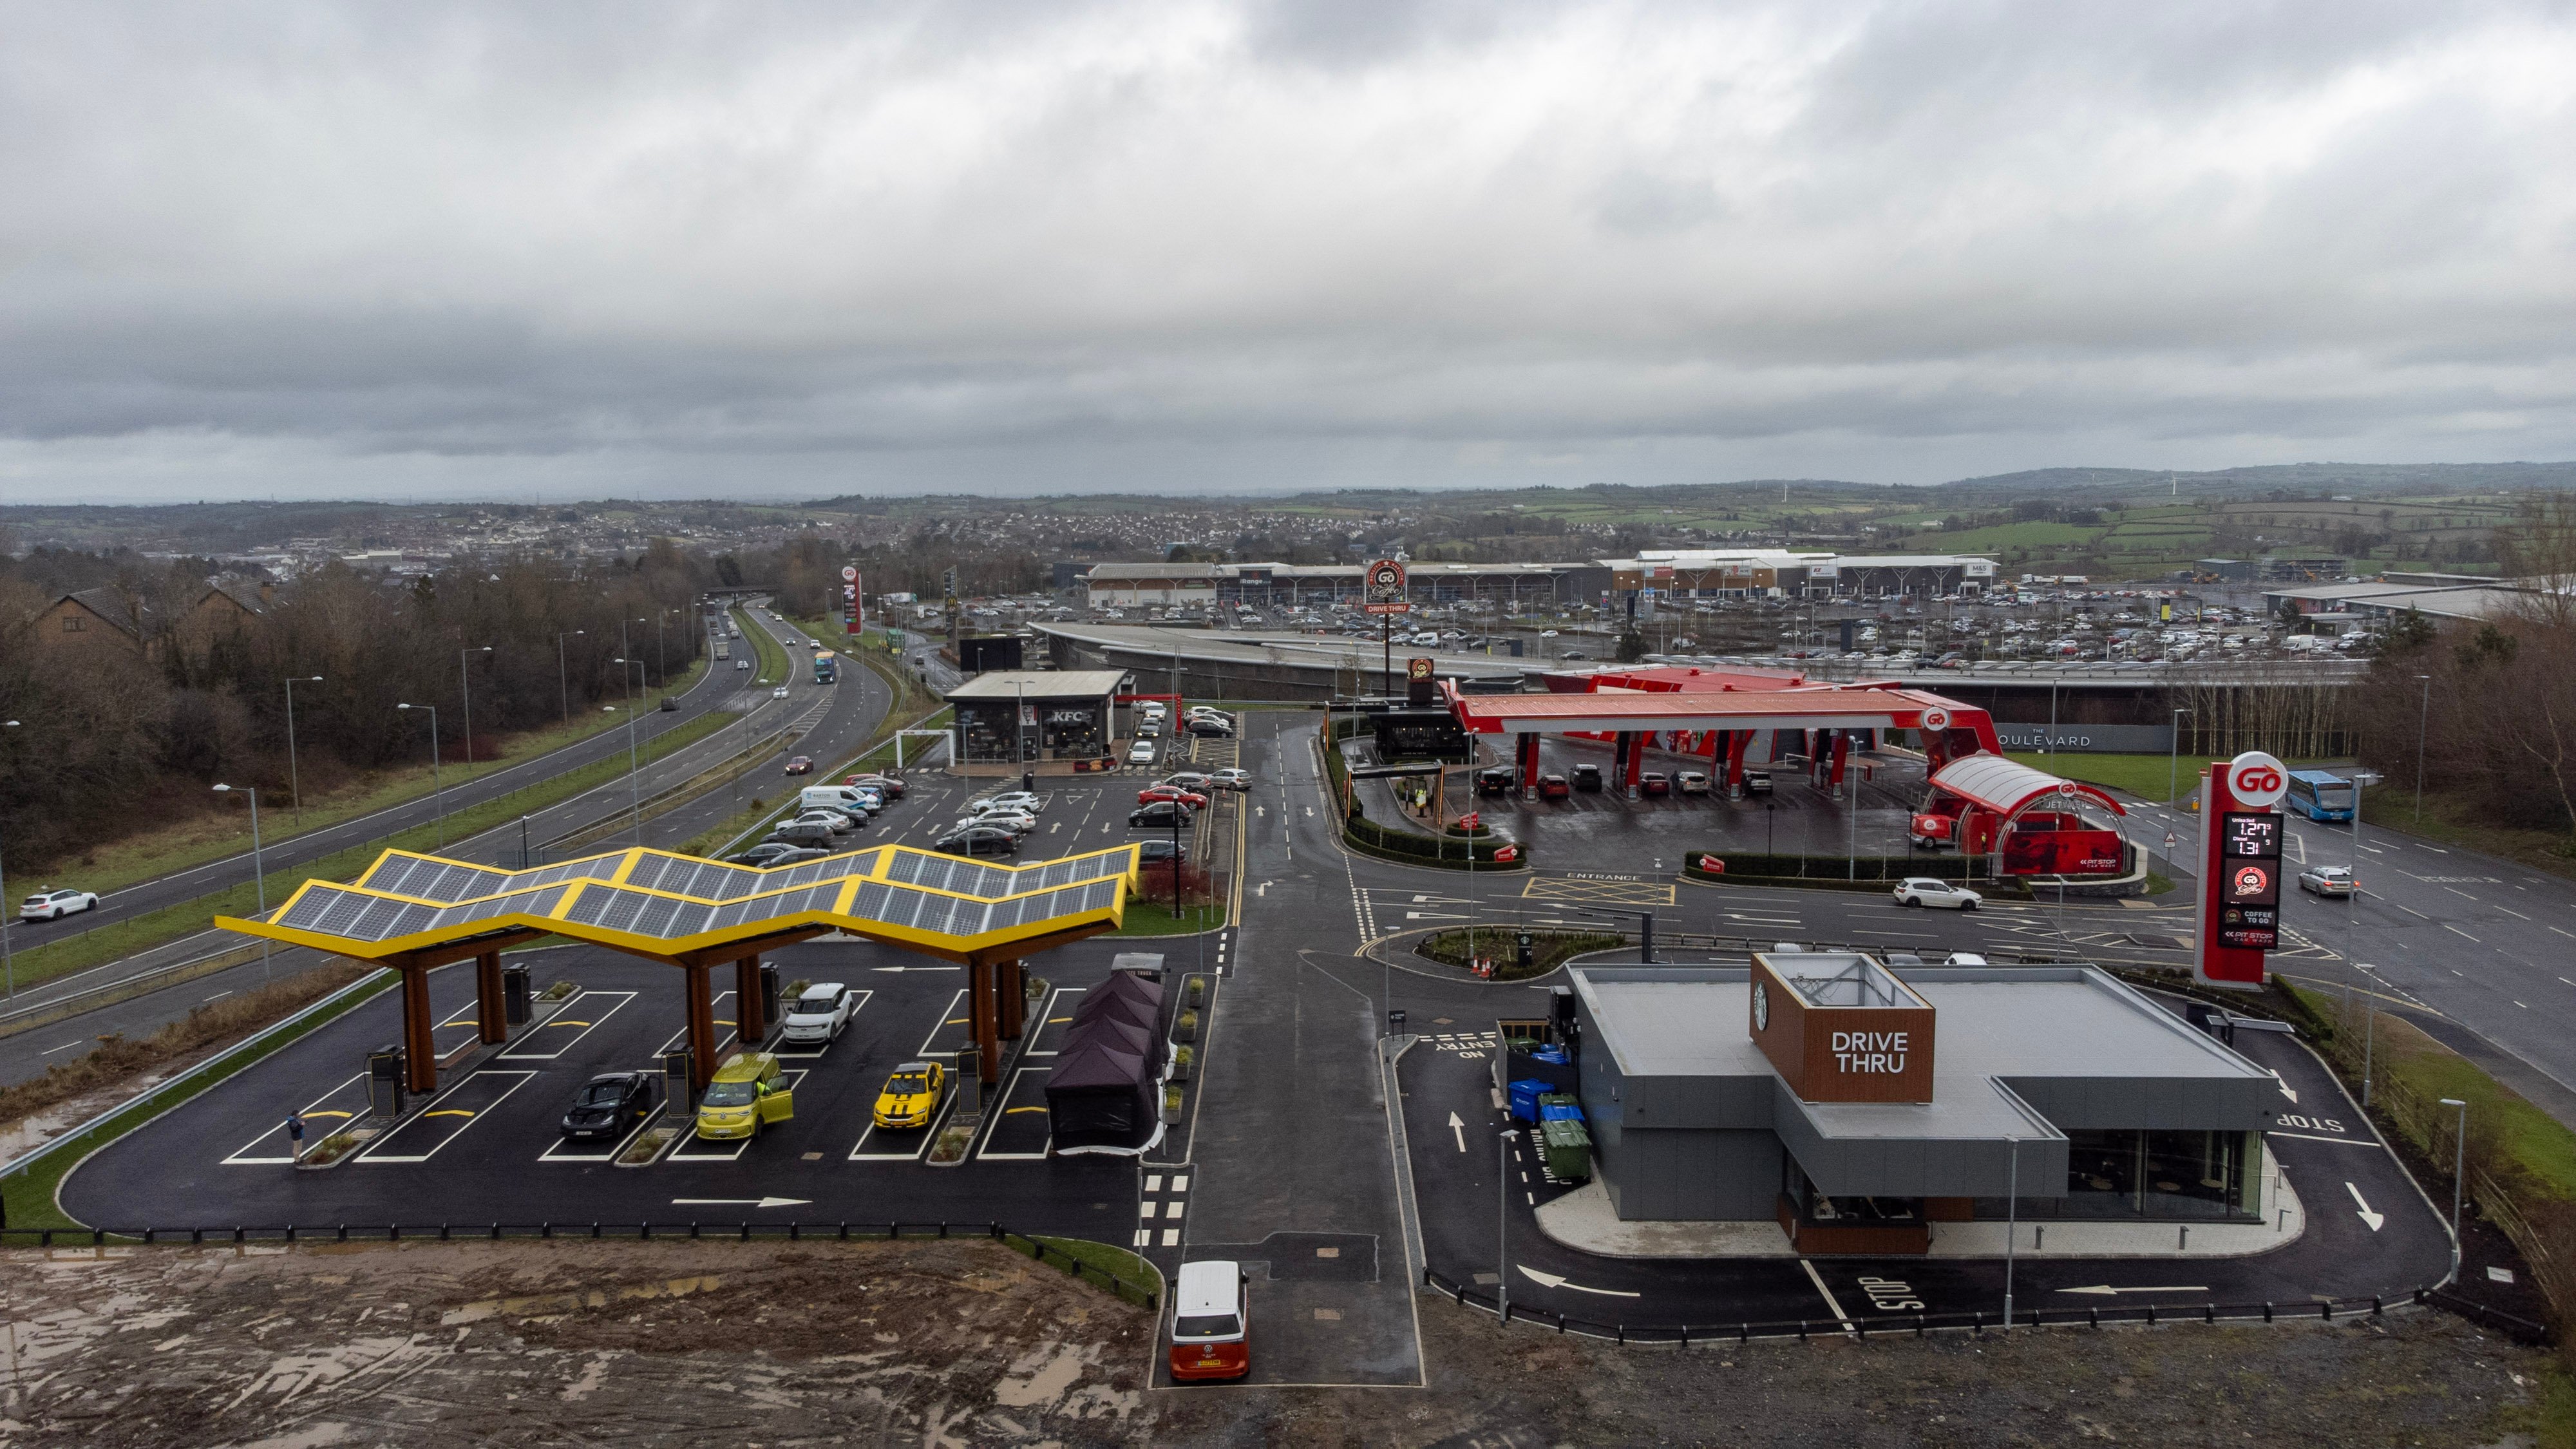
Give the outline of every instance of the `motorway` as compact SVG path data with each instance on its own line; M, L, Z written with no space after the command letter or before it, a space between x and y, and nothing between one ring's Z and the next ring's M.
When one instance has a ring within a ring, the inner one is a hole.
M633 800L683 783L788 722L803 720L808 727L790 747L778 747L731 786L644 821L643 843L665 846L685 841L733 815L754 794L777 798L771 767L787 754L805 754L828 764L855 751L892 707L892 690L876 672L855 664L832 687L813 684L801 634L755 608L749 615L789 648L789 697L774 700L770 688L741 685L751 672L717 670L689 694L678 714L651 711L638 721L639 741L649 720L659 729L714 709L740 714L743 720L642 769L632 784L624 776L530 816L526 838L538 844L611 821ZM0 1085L15 1084L86 1051L98 1037L111 1033L139 1036L186 1015L194 1007L322 963L319 953L287 949L266 962L254 961L0 1039ZM212 928L157 948L18 992L0 1022L238 945L242 939ZM522 829L515 821L445 848L449 856L516 868ZM627 751L621 730L513 768L545 765L563 771ZM579 851L586 854L635 842L633 834L619 834ZM384 833L391 810L361 828L357 841ZM193 883L173 888L182 900L211 887ZM521 776L492 793L533 783L535 776Z

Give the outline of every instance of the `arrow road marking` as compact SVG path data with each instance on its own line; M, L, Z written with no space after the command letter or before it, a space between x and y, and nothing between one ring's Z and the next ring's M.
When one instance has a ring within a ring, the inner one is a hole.
M2134 1293L2204 1293L2208 1291L2204 1285L2177 1285L2134 1287L2114 1287L2107 1284L2055 1290L2062 1293L2104 1296Z
M1433 919L1438 920L1457 920L1470 919L1470 916L1437 912L1415 911L1406 911L1406 919L1411 920Z
M957 971L964 968L956 965L927 966L923 965L914 965L910 966L899 965L872 969L878 973L927 972Z
M1454 1109L1449 1115L1448 1123L1452 1128L1457 1140L1458 1151L1463 1154L1467 1150L1463 1135L1463 1122Z
M1524 1265L1515 1265L1523 1274L1542 1286L1566 1289L1604 1296L1638 1298L1642 1295L1637 1292L1601 1289L1573 1283L1560 1276L1537 1271Z
M765 1197L757 1199L708 1199L686 1198L672 1200L673 1205L721 1205L748 1206L766 1209L797 1205L810 1205L810 1200L794 1199L779 1197Z
M2380 1230L2385 1220L2384 1215L2374 1212L2353 1183L2347 1182L2347 1189L2358 1207L2358 1214L2369 1229L2375 1233Z

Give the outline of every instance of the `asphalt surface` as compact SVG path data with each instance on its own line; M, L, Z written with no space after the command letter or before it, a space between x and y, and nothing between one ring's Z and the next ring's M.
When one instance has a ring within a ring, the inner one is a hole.
M774 747L736 783L645 822L645 843L666 846L685 841L735 814L750 797L766 792L771 800L788 777L771 773L795 753L831 763L856 751L892 705L892 691L876 673L854 664L832 687L813 684L810 667L790 673L787 699L774 699L771 689L728 680L711 693L704 684L689 697L698 712L716 708L740 714L742 720L641 769L632 785L624 776L530 816L525 834L538 861L619 848L635 839L620 833L573 851L543 852L543 843L613 820L635 800L684 783L793 719L809 726L793 743ZM282 950L267 962L254 961L0 1039L0 1086L27 1080L55 1063L72 1060L107 1033L141 1036L181 1017L200 1004L317 966L324 958L311 951ZM236 946L240 938L212 929L18 993L0 1021ZM522 827L514 822L446 847L450 856L514 868L521 863ZM771 629L784 645L803 636L757 611L754 625ZM638 722L639 742L647 721L669 722L676 716L654 711ZM808 656L800 644L789 651L791 666ZM618 754L628 747L622 732L612 739Z

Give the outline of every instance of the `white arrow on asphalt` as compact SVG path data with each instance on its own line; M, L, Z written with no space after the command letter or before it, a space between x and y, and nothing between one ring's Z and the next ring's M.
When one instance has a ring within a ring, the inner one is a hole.
M2128 1293L2203 1293L2208 1291L2204 1285L2179 1285L2132 1287L2114 1287L2107 1284L2055 1290L2062 1293L2104 1296Z
M1314 813L1312 806L1306 806L1303 810L1304 815L1311 818Z
M1412 920L1435 919L1433 920L1459 920L1470 919L1469 916L1448 913L1417 911L1407 911L1405 919Z
M1457 1146L1460 1153L1465 1153L1467 1149L1463 1136L1463 1121L1454 1110L1449 1116L1448 1123L1452 1128L1457 1140Z
M1256 805L1255 810L1256 818L1266 818L1266 807Z
M2374 1212L2353 1183L2347 1182L2347 1189L2358 1207L2358 1214L2369 1229L2375 1233L2380 1230L2385 1220L2384 1215Z
M1593 1288L1571 1282L1560 1276L1541 1272L1522 1265L1514 1265L1525 1275L1542 1286L1553 1288L1561 1288L1604 1296L1641 1297L1639 1292Z
M810 1205L810 1200L794 1199L779 1197L766 1197L758 1199L672 1199L673 1205L721 1205L748 1206L765 1209L797 1205Z
M1426 894L1414 894L1411 899L1413 904L1475 904L1473 900L1465 898L1455 898Z
M955 965L930 966L926 965L897 966L871 968L878 973L900 973L909 971L918 972L940 972L962 970L962 967Z

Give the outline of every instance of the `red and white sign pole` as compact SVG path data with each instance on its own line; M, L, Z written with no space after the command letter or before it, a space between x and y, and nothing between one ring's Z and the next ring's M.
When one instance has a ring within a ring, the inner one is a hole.
M2286 794L2287 768L2269 753L2254 751L2204 769L2200 799L2202 826L2201 869L2194 966L2196 981L2235 989L2258 990L2266 983L2266 952L2277 945L2284 822L2276 807Z

